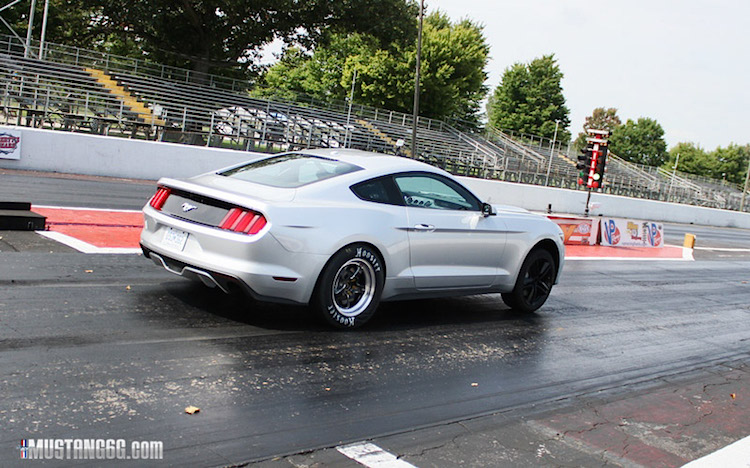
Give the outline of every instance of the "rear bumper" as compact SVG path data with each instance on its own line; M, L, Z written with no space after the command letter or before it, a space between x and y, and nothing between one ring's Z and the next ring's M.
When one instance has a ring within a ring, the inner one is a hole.
M301 304L309 302L319 274L327 260L326 256L291 252L287 250L266 230L255 236L234 233L177 219L159 212L148 206L144 208L145 221L140 243L144 254L158 265L175 274L200 281L210 287L217 287L225 292L239 289L257 299L264 301ZM188 234L184 247L179 250L164 244L164 234L169 228L178 229Z

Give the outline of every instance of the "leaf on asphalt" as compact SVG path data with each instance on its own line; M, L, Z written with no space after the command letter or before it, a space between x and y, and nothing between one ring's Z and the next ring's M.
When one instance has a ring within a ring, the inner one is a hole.
M185 413L190 414L192 414L191 415L195 413L200 412L200 408L193 406L189 406L185 408Z
M331 388L330 387L326 387L325 390L326 391L331 391Z
M129 285L127 285L126 288L126 290L131 290L131 286Z
M87 269L89 270L85 270L85 273L93 273L93 269Z
M730 396L732 399L736 399L736 395L735 393L731 393Z
M470 384L472 385L470 386L474 387L478 387L479 384L475 382L474 382Z

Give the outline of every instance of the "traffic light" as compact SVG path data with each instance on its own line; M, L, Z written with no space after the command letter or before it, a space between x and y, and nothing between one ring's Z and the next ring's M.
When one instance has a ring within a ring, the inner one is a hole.
M605 145L600 145L597 159L597 163L595 169L595 173L593 177L596 183L597 181L600 188L603 184L607 156L608 152L608 148L605 143Z
M579 171L578 180L578 185L586 185L588 177L589 172L591 168L592 159L593 153L593 144L588 143L586 147L581 149L582 154L578 156L578 161L576 167Z
M577 183L590 189L594 189L602 187L608 150L607 148L608 144L609 131L603 130L586 130L589 135L586 139L587 143L585 148L581 150L583 155L577 157L579 161L576 166L579 171Z

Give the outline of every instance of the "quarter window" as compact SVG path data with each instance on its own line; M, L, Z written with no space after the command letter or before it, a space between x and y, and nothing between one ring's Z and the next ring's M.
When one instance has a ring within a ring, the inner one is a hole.
M381 203L397 205L402 205L398 191L395 187L391 178L388 176L362 182L351 187L351 189L357 197L363 200L377 203Z

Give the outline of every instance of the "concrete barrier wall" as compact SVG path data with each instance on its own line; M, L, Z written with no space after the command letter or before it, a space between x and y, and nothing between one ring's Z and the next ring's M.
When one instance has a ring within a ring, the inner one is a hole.
M31 170L156 180L161 177L184 178L258 157L260 154L229 150L74 133L18 127L0 127L0 131L10 128L22 133L20 160L0 159L0 168ZM600 205L591 211L591 215L645 219L656 221L750 228L750 214L594 193L590 202ZM583 214L586 200L586 192L463 177L463 181L483 199L492 203L513 205L536 211L546 211L550 203L555 213Z
M750 228L750 214L740 212L649 200L629 198L592 192L590 203L594 206L589 215L641 219L664 222L687 223L728 227ZM462 181L484 200L494 204L505 204L518 206L535 211L545 211L551 203L553 212L584 215L587 195L586 191L580 191L462 177Z
M43 171L141 179L157 179L161 177L187 177L234 164L256 157L258 154L217 148L213 148L94 135L19 127L10 127L0 126L0 133L4 129L10 129L21 132L21 158L17 160L0 159L0 168Z

